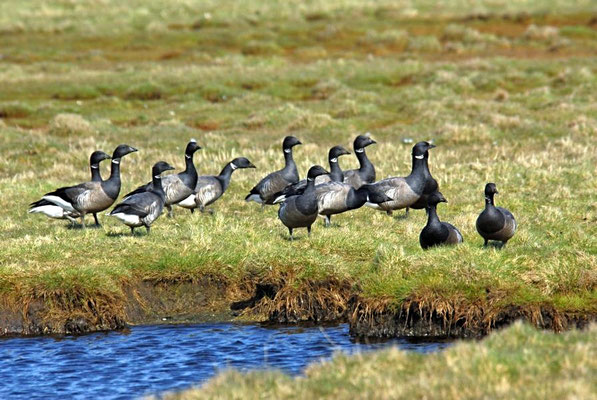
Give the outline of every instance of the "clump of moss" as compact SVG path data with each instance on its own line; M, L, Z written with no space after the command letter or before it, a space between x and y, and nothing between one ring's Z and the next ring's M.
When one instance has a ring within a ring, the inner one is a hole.
M7 103L0 104L0 118L23 118L28 116L35 111L33 108L26 104L19 102L9 102Z
M162 87L154 83L148 82L132 86L127 90L125 94L125 98L129 99L148 100L157 100L161 99L165 97L164 90Z
M408 41L407 49L410 51L421 52L433 52L441 50L441 45L439 41L435 36L425 35L420 36L411 36Z
M68 113L62 113L55 116L50 122L50 133L54 135L60 136L83 135L92 133L92 127L90 123L80 115Z
M251 40L244 45L241 50L243 55L261 55L259 56L268 55L272 55L281 54L282 50L275 42L271 41Z

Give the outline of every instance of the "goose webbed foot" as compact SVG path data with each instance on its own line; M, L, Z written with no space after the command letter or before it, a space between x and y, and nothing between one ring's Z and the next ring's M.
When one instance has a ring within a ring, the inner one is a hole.
M289 230L289 240L292 242L294 240L293 235L293 230L292 228L288 228Z

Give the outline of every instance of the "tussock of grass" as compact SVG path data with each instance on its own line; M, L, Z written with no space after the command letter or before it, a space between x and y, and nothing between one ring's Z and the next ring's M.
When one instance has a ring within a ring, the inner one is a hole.
M202 388L164 395L166 399L217 399L238 398L248 399L267 398L316 398L329 399L379 398L408 399L412 398L465 399L491 398L496 399L541 399L594 398L596 387L594 378L597 371L597 347L595 343L597 332L594 325L586 331L573 331L562 334L540 332L527 325L518 323L509 328L494 334L480 342L461 342L441 352L424 355L393 349L349 356L338 353L332 360L313 364L306 369L304 377L292 378L280 372L273 371L244 373L227 371L210 380Z

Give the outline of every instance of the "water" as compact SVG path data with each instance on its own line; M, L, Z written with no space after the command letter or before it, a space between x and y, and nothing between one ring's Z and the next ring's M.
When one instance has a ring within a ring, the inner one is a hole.
M217 323L211 324L141 326L132 328L126 332L95 333L83 336L58 338L46 337L0 339L0 399L52 399L57 398L80 399L128 399L166 391L183 389L204 382L220 370L232 367L244 371L253 369L276 368L293 375L300 374L307 365L317 360L330 358L335 351L351 353L393 346L420 352L433 352L449 346L448 342L413 342L403 339L372 343L356 343L349 338L347 324L328 327L279 327L273 328L257 325Z

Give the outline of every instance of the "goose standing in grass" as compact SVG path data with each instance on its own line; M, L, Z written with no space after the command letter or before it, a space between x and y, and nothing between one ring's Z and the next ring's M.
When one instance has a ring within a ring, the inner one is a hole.
M315 191L318 203L318 214L325 216L325 226L328 227L331 223L331 215L338 214L351 210L358 209L368 202L374 204L381 203L392 200L384 192L369 184L362 185L358 190L348 184L339 182L329 182L315 186Z
M429 170L428 159L429 161L429 153L430 152L426 151L423 158L424 164L423 170L425 177L425 184L422 196L413 204L406 208L406 212L405 216L408 216L410 208L415 209L425 209L427 206L427 200L430 195L434 193L439 191L439 186L436 180L434 179Z
M184 208L190 209L192 214L197 207L203 213L206 207L213 203L221 197L229 186L232 174L237 169L252 168L256 168L246 157L238 157L227 164L222 170L219 175L213 176L200 176L197 181L195 192L177 204Z
M279 170L271 173L262 179L250 192L245 198L246 201L254 201L263 205L268 204L272 204L275 199L275 195L289 185L298 182L299 176L297 168L293 158L292 147L302 144L295 136L286 136L283 142L283 148L285 163L284 169Z
M373 184L378 189L382 191L393 200L384 203L376 204L368 203L367 206L380 210L386 211L390 216L393 210L402 209L411 206L417 202L423 194L429 172L424 158L427 151L436 146L424 141L416 144L412 150L412 166L411 173L406 177L393 177L384 179Z
M120 174L120 162L122 157L138 150L130 146L123 144L117 147L112 155L111 168L111 173L109 179L102 181L92 181L69 187L63 187L58 189L43 196L42 199L52 203L62 208L69 214L77 215L80 219L83 228L85 229L84 218L87 213L98 213L110 207L119 195L121 185ZM99 222L96 216L96 225Z
M152 166L152 185L149 190L136 193L127 197L112 210L108 215L117 218L130 227L132 236L136 227L145 226L148 235L150 232L150 226L161 214L165 205L166 197L162 184L162 179L161 174L166 171L175 169L164 161L160 161Z
M487 183L485 187L485 209L481 212L476 221L476 228L478 232L484 239L484 246L488 246L489 240L502 242L502 247L513 237L517 228L517 223L512 213L508 210L501 207L496 207L494 201L494 197L498 192L495 183Z
M334 146L329 151L328 156L328 160L330 167L330 175L321 175L316 178L315 183L316 185L329 182L344 182L344 174L338 163L338 158L343 155L347 155L351 153L341 146ZM289 197L287 196L302 194L307 185L307 179L303 179L293 184L288 185L281 191L274 195L274 203L280 203L277 199L282 196Z
M374 166L368 158L364 147L366 147L377 142L364 135L360 135L355 138L353 145L355 153L360 165L359 169L349 170L344 172L344 182L349 184L357 189L364 184L372 183L375 182L376 175Z
M440 221L440 220L437 214L437 205L441 202L448 202L440 192L436 192L428 196L426 211L427 209L428 220L426 225L421 232L419 238L420 245L424 249L438 245L455 245L463 242L463 238L459 230L449 223Z
M178 174L168 175L161 180L161 184L166 195L165 206L168 211L168 217L173 217L172 205L177 203L187 198L194 193L194 188L196 187L198 176L193 159L194 153L202 148L197 143L195 139L191 139L187 145L185 151L185 163L186 167L184 171ZM125 199L134 194L145 192L152 190L153 182L149 182L124 196Z
M76 221L75 218L79 217L79 213L69 212L63 208L45 199L41 199L30 204L29 213L41 213L51 218L58 219L68 219L73 225ZM102 182L101 173L100 175L99 165L101 161L112 158L108 154L102 151L94 151L90 157L91 182ZM96 225L100 226L97 217L97 213L93 213Z
M311 227L317 218L318 212L318 205L315 193L315 180L319 175L329 174L323 167L316 165L309 169L307 177L307 186L303 194L288 197L282 202L278 211L278 217L289 230L290 240L293 241L293 230L297 228L306 227L310 237L311 232Z

